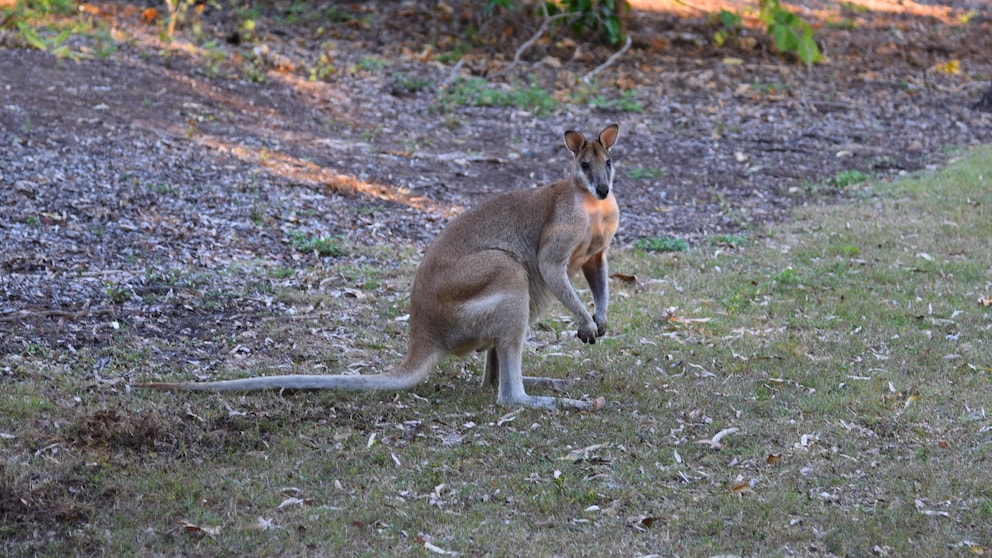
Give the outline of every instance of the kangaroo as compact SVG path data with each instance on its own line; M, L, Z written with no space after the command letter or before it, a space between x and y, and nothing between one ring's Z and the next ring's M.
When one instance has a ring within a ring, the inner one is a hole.
M619 126L612 123L590 142L579 132L565 131L564 144L573 155L570 177L550 185L499 194L453 219L429 246L415 276L410 299L410 335L407 354L399 366L389 372L371 375L284 375L209 382L135 384L147 388L204 391L250 391L280 389L409 390L421 382L444 356L487 351L483 385L497 386L497 405L545 408L565 407L596 410L606 404L602 397L591 403L567 398L528 395L523 385L557 385L557 379L523 377L522 358L528 327L540 317L557 298L576 318L578 339L591 345L606 332L609 297L607 251L619 224L619 211L613 192L614 168L608 151L618 138ZM569 280L581 268L593 295L594 313L590 314Z

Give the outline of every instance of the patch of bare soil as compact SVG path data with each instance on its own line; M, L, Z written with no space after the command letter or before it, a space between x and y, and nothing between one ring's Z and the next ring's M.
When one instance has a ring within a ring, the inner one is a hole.
M171 48L159 42L160 23L146 24L138 7L124 3L95 3L75 17L113 30L117 50L109 56L62 59L24 47L11 28L0 34L0 146L0 356L60 348L107 347L125 330L140 352L143 339L157 339L155 361L209 370L238 352L214 341L225 333L249 340L260 316L288 310L264 288L300 288L296 279L273 276L273 270L369 263L390 266L367 255L315 256L295 249L291 235L341 237L343 246L426 245L450 215L496 192L546 183L562 177L569 161L560 134L570 127L591 134L613 120L620 124L617 194L623 215L618 241L623 246L640 237L675 235L691 238L741 231L783 216L791 206L845 193L829 181L844 170L884 176L941 164L953 149L992 141L992 115L973 109L992 77L992 14L985 3L958 0L939 3L852 3L808 2L797 8L812 22L827 62L807 68L771 53L763 30L749 29L747 47L714 47L713 29L701 11L634 10L629 22L633 46L586 88L579 80L616 50L559 35L526 51L522 64L492 82L507 89L526 88L531 80L563 102L548 115L511 107L440 105L439 94L457 75L487 78L506 68L515 51L538 27L509 15L481 21L477 4L412 2L314 3L301 15L287 2L266 3L252 15L257 26L249 34L237 9L207 9L201 16L202 35L182 26ZM68 42L74 52L92 55L95 41L78 35ZM168 340L201 339L172 354ZM345 277L317 288L330 290L350 287ZM465 39L471 27L482 42Z

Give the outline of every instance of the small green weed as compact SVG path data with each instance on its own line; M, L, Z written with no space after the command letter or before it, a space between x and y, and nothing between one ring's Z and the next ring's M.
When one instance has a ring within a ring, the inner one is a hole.
M658 180L663 174L663 170L655 167L649 167L637 166L627 170L625 176L628 178L636 180Z
M356 70L376 74L381 73L387 66L387 62L381 58L373 57L363 57L355 67Z
M434 81L428 78L420 77L405 73L397 73L393 75L393 83L395 88L412 93L423 91L434 87Z
M771 279L777 283L784 285L791 285L797 283L798 279L798 274L794 268L789 266L781 270L772 274Z
M20 21L16 24L27 44L33 48L41 51L50 53L59 58L63 58L78 59L78 53L74 52L64 43L72 34L71 29L64 29L55 36L48 34L39 34L37 30L26 22Z
M689 244L687 240L675 237L665 236L661 237L642 238L635 240L634 246L639 249L651 252L685 252L689 250Z
M717 14L710 14L709 20L711 24L717 27L713 35L715 45L721 47L728 43L736 43L743 27L740 13L730 11L722 8Z
M747 245L749 241L746 236L735 234L719 234L711 237L708 240L710 244L717 246L727 247L735 249L740 248Z
M842 189L854 184L858 184L866 181L870 178L867 174L855 169L845 170L838 173L828 181L829 185L833 187Z
M614 87L607 87L597 83L590 85L582 84L571 90L567 97L569 103L580 105L585 105L597 109L624 112L640 113L644 110L643 106L636 97L636 93L631 90L622 91Z
M768 34L773 38L776 48L783 53L794 53L802 62L808 66L823 59L817 44L813 37L812 28L796 14L783 8L779 0L759 0L759 19L766 24Z
M149 190L157 194L162 195L170 195L175 193L176 189L172 186L168 184L164 183L149 183L147 186Z
M108 299L115 304L119 304L127 301L131 299L133 295L132 291L127 288L117 283L106 283L106 294Z
M597 95L592 97L589 101L589 106L593 108L623 112L642 113L644 109L642 104L636 99L634 91L621 91L618 97L608 97L604 95Z
M315 253L320 256L338 256L344 254L344 250L341 248L340 243L343 238L339 236L323 237L309 237L306 233L298 231L292 231L287 233L291 246L298 251L306 253Z
M316 64L310 68L309 80L313 82L318 81L325 81L329 77L337 73L339 69L333 64L334 56L332 50L333 45L329 43L325 43L322 47L321 52L318 56Z
M779 81L767 82L762 82L755 78L751 85L752 89L767 94L774 94L784 92L788 90L788 86L784 83Z

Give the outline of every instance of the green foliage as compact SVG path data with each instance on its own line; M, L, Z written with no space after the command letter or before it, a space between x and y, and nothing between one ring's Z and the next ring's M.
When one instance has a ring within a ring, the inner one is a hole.
M16 9L21 10L22 14L30 16L51 15L71 15L77 12L77 4L75 0L24 0L15 4Z
M420 77L413 74L399 72L392 75L394 88L414 93L428 89L434 86L434 81L428 78Z
M309 80L313 82L326 80L330 76L337 73L338 69L333 63L334 58L333 51L333 43L324 43L321 47L321 52L318 57L316 65L310 68Z
M550 2L546 2L549 14L556 13L560 8L563 12L576 14L576 18L572 23L572 31L581 34L590 31L598 33L611 44L616 45L625 39L623 18L628 8L626 0L562 0L560 5Z
M838 188L845 188L850 185L864 182L870 179L868 175L856 169L852 169L842 171L829 180L829 185Z
M581 85L573 89L568 96L568 101L573 104L584 105L597 109L621 112L642 113L644 109L643 105L637 100L635 92L631 90L621 91L614 87L609 87L596 83L590 85Z
M132 298L132 292L126 288L116 283L107 283L106 288L106 294L108 298L112 303L117 304L122 303Z
M496 11L499 8L509 11L514 9L514 0L487 0L483 13L487 17L492 16Z
M618 97L608 97L604 95L596 95L589 100L589 106L595 108L623 112L642 113L644 109L642 104L635 98L635 91L622 91Z
M781 270L772 274L771 279L777 283L784 285L790 285L798 282L798 275L796 271L791 265Z
M738 38L739 33L742 28L742 19L739 13L730 11L722 8L717 14L710 16L711 23L717 24L717 29L714 33L714 41L719 48L728 42L736 42Z
M76 58L79 56L63 43L72 35L72 29L64 29L57 35L53 37L45 35L39 35L37 31L27 23L19 20L16 24L27 44L31 47L35 49L50 53L59 58Z
M468 106L497 107L515 107L539 114L547 114L558 108L558 103L548 92L532 82L529 86L525 87L518 84L511 88L507 89L492 85L482 78L459 78L447 89L441 91L438 95L438 104L444 107L449 107L453 105Z
M362 71L375 74L380 73L387 66L387 62L380 58L367 56L362 58L356 66L356 69Z
M304 232L298 231L292 231L287 233L291 246L298 251L306 253L315 253L322 257L327 256L336 256L343 255L344 251L340 246L341 236L323 237L309 237Z
M745 236L737 234L718 234L708 239L710 244L720 246L736 249L748 244L748 238Z
M560 0L559 2L545 1L542 9L533 10L543 17L545 10L548 15L571 14L568 18L572 32L581 35L590 34L597 35L611 44L616 45L625 40L625 18L629 7L626 0ZM482 14L486 17L490 17L500 10L513 11L525 3L520 0L487 0Z
M667 236L661 237L641 238L634 241L634 246L639 249L652 252L685 252L689 250L689 243L684 239Z
M783 53L794 53L802 62L808 66L823 59L814 38L811 27L796 14L787 10L781 6L780 0L759 0L760 11L759 18L767 27L768 34L773 38L776 48Z

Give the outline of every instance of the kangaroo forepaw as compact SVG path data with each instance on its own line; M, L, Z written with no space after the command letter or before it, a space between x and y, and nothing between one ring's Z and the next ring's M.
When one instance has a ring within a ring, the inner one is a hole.
M598 332L597 329L587 328L581 328L576 332L576 337L586 344L595 344Z
M596 336L600 337L604 336L607 330L607 320L605 316L594 316L594 321L597 327Z

